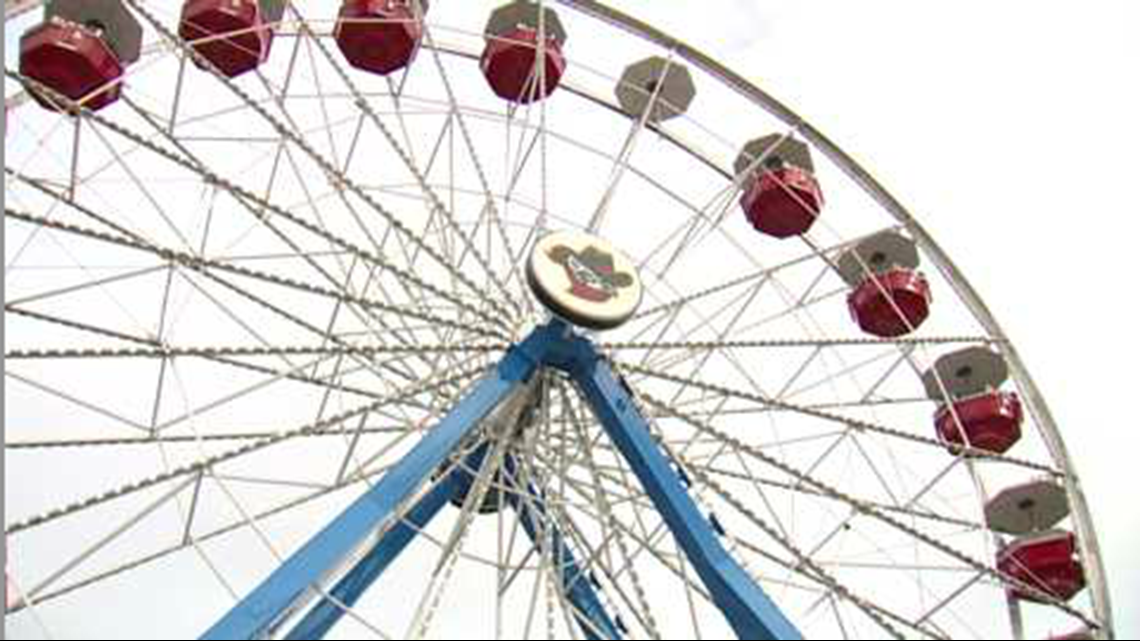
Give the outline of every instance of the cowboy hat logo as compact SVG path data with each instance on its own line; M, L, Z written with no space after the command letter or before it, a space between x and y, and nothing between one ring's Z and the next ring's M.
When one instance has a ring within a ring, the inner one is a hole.
M571 283L570 294L578 298L597 303L604 303L616 297L619 289L631 286L634 281L630 274L615 271L613 256L591 245L578 252L564 245L556 245L546 252L550 259L564 268Z

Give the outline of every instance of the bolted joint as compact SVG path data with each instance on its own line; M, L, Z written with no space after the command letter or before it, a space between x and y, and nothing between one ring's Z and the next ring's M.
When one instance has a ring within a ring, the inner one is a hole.
M542 351L537 355L539 364L557 369L573 376L590 371L598 361L604 357L589 339L577 334L567 322L560 320L555 320L535 330L531 338L539 338L542 342Z

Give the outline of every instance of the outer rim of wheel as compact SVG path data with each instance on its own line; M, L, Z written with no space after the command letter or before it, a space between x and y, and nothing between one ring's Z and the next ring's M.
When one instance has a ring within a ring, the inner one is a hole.
M997 321L978 293L946 253L906 208L854 159L810 124L757 86L700 51L631 16L592 0L553 0L622 28L667 50L716 78L797 131L843 170L847 175L908 230L938 267L976 318L991 336L999 338L1000 349L1021 389L1026 394L1030 411L1034 414L1052 456L1065 472L1065 484L1071 501L1083 556L1086 561L1093 608L1107 635L1111 637L1113 632L1111 610L1101 556L1094 526L1080 480L1074 469L1054 417L1015 348L1005 335ZM33 8L41 3L34 2L19 6L20 13Z
M1037 419L1053 456L1065 470L1065 481L1074 513L1083 558L1087 559L1093 606L1109 637L1113 635L1112 612L1099 545L1089 506L1078 475L1074 468L1056 422L1043 396L1011 341L1007 339L997 320L979 294L949 256L901 202L892 195L872 174L821 132L770 94L701 51L627 14L595 0L553 0L583 11L653 42L724 82L746 98L758 104L774 116L795 129L843 170L911 233L955 288L962 299L991 336L1002 338L999 348L1008 361L1012 374L1028 397L1028 407Z

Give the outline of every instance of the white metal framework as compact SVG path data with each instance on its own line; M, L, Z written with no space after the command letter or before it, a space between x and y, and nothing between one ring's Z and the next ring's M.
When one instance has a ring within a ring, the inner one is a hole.
M16 602L5 622L9 635L69 638L184 638L201 634L328 520L381 479L508 349L549 318L525 282L527 250L548 230L590 230L636 260L645 291L641 308L624 327L591 336L624 382L678 475L731 554L809 638L1029 638L1084 627L1111 638L1111 614L1092 520L1054 420L1007 337L948 257L897 200L830 140L762 90L697 50L613 8L587 0L551 1L567 31L565 77L551 97L524 106L505 103L488 90L477 61L491 2L432 1L421 51L407 71L383 77L351 69L333 44L334 2L293 0L276 30L272 54L257 70L232 80L198 67L176 33L181 2L124 0L146 30L142 58L128 69L118 103L77 117L51 112L22 97L37 88L7 60L5 141L6 535ZM558 571L560 533L625 637L722 638L730 632L689 562L569 376L553 371L538 377L520 428L487 427L490 460L517 461L519 484L485 466L475 471L465 499L418 532L418 540L333 630L344 637L589 638ZM994 559L1004 539L986 526L984 505L1004 488L1045 476L1065 485L1089 587L1070 602L1010 600ZM942 353L980 345L1000 352L1028 409L1021 442L1006 455L947 448L936 436L921 375ZM888 229L916 241L935 296L931 319L908 337L880 339L862 335L849 316L837 257L853 244ZM813 229L801 237L777 240L753 231L737 205L744 179L732 167L744 142L774 131L809 143L827 202ZM684 114L660 122L624 112L613 91L626 66L650 55L689 69L697 94ZM6 2L6 37L35 22L34 3ZM544 503L534 540L508 502L535 503ZM415 494L422 499L466 462L474 442ZM328 576L311 595L325 598L339 576Z

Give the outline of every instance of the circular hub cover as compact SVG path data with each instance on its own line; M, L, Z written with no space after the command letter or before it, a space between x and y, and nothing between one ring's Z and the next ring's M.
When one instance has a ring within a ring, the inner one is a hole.
M600 238L579 232L557 232L543 237L534 246L527 265L528 281L537 298L553 313L577 325L593 329L609 329L619 326L631 317L641 301L642 285L631 260Z

